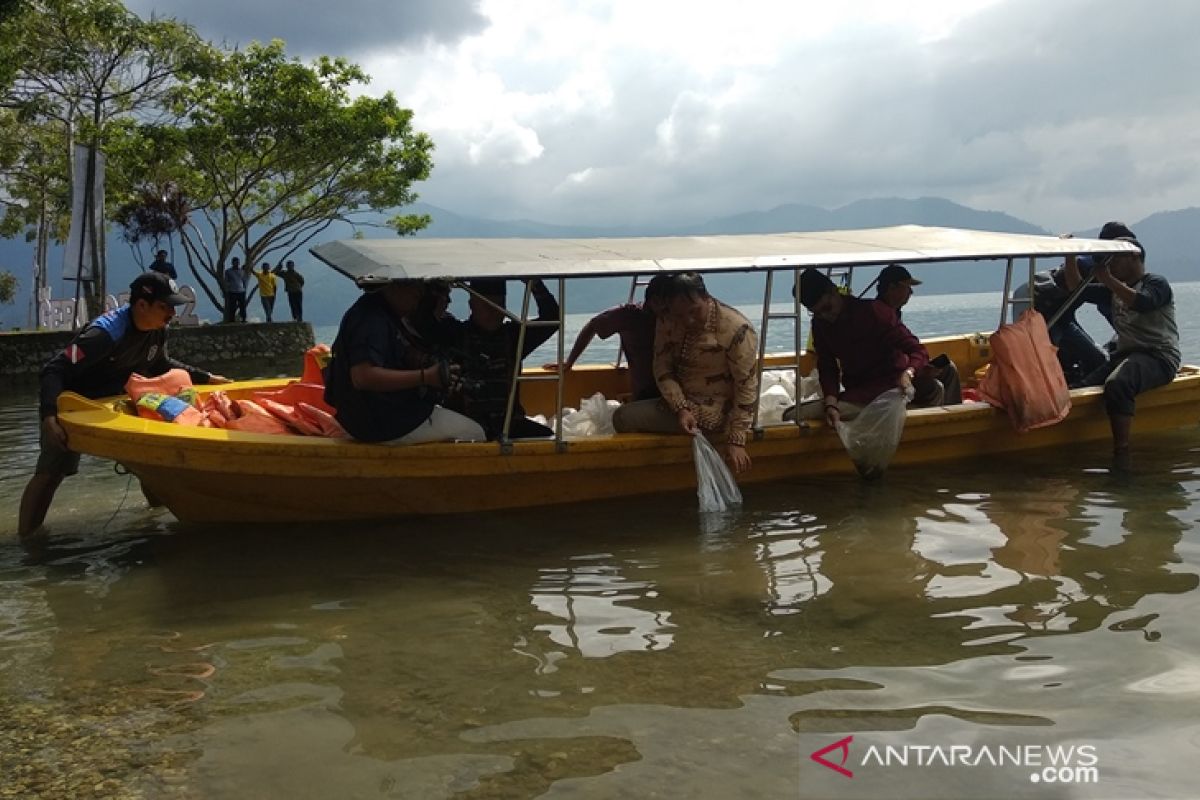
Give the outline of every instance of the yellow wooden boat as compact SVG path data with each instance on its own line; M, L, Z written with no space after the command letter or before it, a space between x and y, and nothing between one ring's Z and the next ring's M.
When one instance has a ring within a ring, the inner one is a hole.
M491 443L438 443L403 447L187 427L147 420L115 410L113 401L92 401L67 393L60 398L59 414L74 450L121 462L181 520L266 522L385 518L548 505L694 489L696 480L690 440L684 435L630 434L569 440L559 430L555 439ZM1038 259L1076 254L1121 252L1130 246L1119 242L904 226L884 229L758 236L576 240L360 240L323 245L312 252L362 283L405 277L463 280L482 275L558 279L561 299L568 279L605 275L641 275L680 270L767 272L766 298L776 272L794 273L807 266L842 268L865 265L998 259L1007 265L1005 306L1015 258L1028 258L1031 275ZM1071 415L1056 426L1015 434L1005 412L981 403L909 411L893 468L1108 439L1109 430L1100 389L1073 390ZM836 434L815 422L758 427L748 448L754 467L738 480L744 484L854 471ZM625 369L618 366L581 366L561 377L535 368L523 372L522 399L530 413L552 415L566 397L574 401L598 391L611 398L628 391ZM1184 366L1175 382L1138 397L1137 433L1200 423L1200 368ZM924 340L931 352L948 354L966 377L989 361L988 335L978 333ZM812 369L812 354L763 354L763 367ZM235 398L286 384L284 380L245 382L219 387ZM762 327L784 314L764 313ZM528 315L528 292L520 317Z

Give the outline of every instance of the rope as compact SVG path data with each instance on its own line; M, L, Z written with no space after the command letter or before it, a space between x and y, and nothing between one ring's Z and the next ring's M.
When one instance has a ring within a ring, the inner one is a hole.
M133 478L133 474L127 472L123 473L129 475L124 493L117 507L102 528L101 533L106 532L108 528L122 508L124 503L128 496ZM114 470L118 475L122 474L118 469L120 465L114 463Z

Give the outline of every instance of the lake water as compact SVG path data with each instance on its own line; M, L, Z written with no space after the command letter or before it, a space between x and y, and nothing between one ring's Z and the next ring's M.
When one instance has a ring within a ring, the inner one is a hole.
M702 518L688 494L542 510L396 523L255 528L186 526L144 504L135 482L93 459L59 492L46 551L26 554L14 538L16 502L37 454L31 398L9 397L0 408L0 665L0 797L335 798L957 798L1192 798L1200 794L1193 761L1200 747L1200 430L1137 436L1132 473L1109 473L1108 445L891 472L877 484L844 477L747 488L743 512ZM995 296L916 297L905 318L925 335L996 327ZM1200 283L1176 287L1186 361L1200 362ZM817 750L852 778L809 758Z

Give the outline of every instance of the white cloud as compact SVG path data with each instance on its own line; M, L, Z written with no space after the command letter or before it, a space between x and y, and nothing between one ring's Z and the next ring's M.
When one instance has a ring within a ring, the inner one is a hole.
M938 195L1015 214L1051 228L1080 228L1112 216L1135 219L1160 209L1194 204L1200 195L1199 141L1200 51L1192 41L1200 23L1200 5L1188 0L1159 0L1153 5L1082 0L854 0L844 3L813 0L485 0L475 8L460 4L417 45L410 35L383 49L375 36L357 56L375 79L367 91L393 90L437 144L434 174L419 190L425 200L461 213L597 225L657 220L696 220L794 202L832 206L863 197Z

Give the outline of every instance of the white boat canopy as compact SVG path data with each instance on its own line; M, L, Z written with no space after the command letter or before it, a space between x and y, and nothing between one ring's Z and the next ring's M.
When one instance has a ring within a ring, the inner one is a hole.
M771 270L781 268L830 267L1065 256L1071 254L1106 254L1137 251L1133 245L1125 242L907 225L886 228L769 234L625 238L552 239L496 238L479 239L413 238L340 240L310 248L311 254L362 285L403 279L542 278L649 275L661 272L707 272Z

